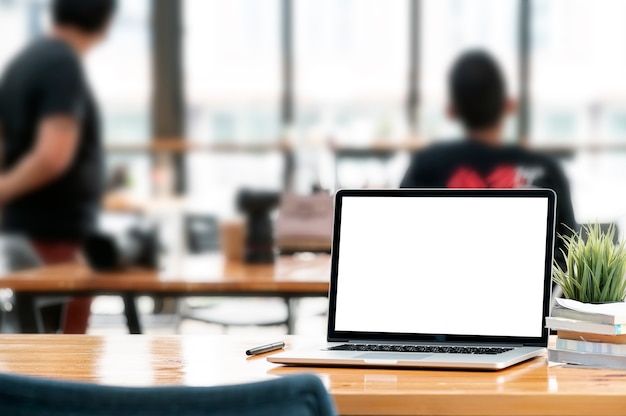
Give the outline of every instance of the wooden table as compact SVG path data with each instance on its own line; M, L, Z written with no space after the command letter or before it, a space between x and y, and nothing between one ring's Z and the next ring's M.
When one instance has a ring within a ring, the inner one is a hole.
M166 385L212 386L265 380L284 375L307 371L318 374L332 395L341 414L354 415L620 415L626 414L626 371L588 369L548 366L544 357L498 372L427 371L413 370L282 367L265 361L267 355L249 358L244 355L246 348L277 340L272 339L225 336L164 336L0 335L0 371L53 378L113 385L145 386ZM287 348L306 346L315 340L287 335Z
M330 269L330 257L326 255L308 255L279 257L275 265L250 265L227 261L219 254L206 255L178 257L164 260L161 270L131 269L119 272L95 273L84 265L76 263L45 267L8 274L0 278L0 288L12 289L16 297L16 305L22 332L34 333L42 332L40 320L35 310L35 299L45 296L73 296L118 295L123 297L130 333L142 333L135 304L135 297L141 295L170 296L262 296L281 297L289 301L294 298L305 297L328 296ZM293 327L293 316L288 324L291 334Z

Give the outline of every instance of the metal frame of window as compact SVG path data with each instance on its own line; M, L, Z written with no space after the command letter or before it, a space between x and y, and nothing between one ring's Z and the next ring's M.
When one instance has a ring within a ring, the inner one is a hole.
M518 128L518 143L525 144L529 142L530 125L531 121L530 114L530 85L529 87L531 57L530 53L531 41L531 0L519 0L519 16L518 39L519 91Z
M295 104L294 95L294 81L293 74L294 70L293 37L294 4L293 0L281 0L281 12L280 27L282 82L282 90L280 106L281 110L281 123L284 137L281 139L286 143L291 144L289 134L292 130L294 125ZM296 165L294 150L286 146L283 150L284 163L283 186L283 190L291 190L293 187Z
M151 25L153 89L152 100L152 135L154 139L184 140L185 130L185 102L183 80L182 10L183 2L178 0L153 0L152 5L150 25ZM175 193L180 194L184 193L186 188L185 167L185 155L177 152L170 155L173 163L175 180Z
M419 125L419 118L418 114L420 97L419 95L420 91L421 37L420 26L421 18L421 0L410 0L409 25L409 73L407 99L407 119L410 131L412 135L417 136Z

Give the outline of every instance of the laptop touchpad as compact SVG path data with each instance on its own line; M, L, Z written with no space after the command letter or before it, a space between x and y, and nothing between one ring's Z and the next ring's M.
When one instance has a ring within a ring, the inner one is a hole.
M362 354L353 357L357 359L372 360L379 360L402 361L415 361L424 359L429 357L434 354L421 353L395 352L370 352Z

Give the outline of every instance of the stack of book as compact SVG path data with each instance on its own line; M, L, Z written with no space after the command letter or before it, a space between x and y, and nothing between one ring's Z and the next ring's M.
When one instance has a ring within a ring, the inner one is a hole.
M559 299L552 311L551 316L546 318L546 326L557 331L557 337L556 348L549 348L548 353L549 361L595 367L604 367L626 369L626 303L621 303L597 305L587 304L569 300Z

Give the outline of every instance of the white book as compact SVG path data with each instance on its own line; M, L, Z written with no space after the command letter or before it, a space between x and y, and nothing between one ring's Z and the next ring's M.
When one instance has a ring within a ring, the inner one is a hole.
M556 345L557 349L582 352L603 354L620 355L626 356L626 344L617 344L598 342L579 341L568 339L557 338Z
M626 356L606 354L591 353L556 349L548 349L548 361L555 362L578 365L592 367L599 367L619 369L626 369Z
M563 307L559 305L555 305L552 310L550 316L555 317L585 321L613 325L626 323L626 316L621 316L593 313L589 313Z
M618 302L599 304L594 304L584 303L570 299L556 298L557 305L553 308L552 315L565 318L582 320L610 324L626 324L626 302Z
M581 332L610 335L619 335L624 334L626 330L626 326L623 327L621 324L614 325L597 323L586 321L554 317L546 317L546 327L556 330L563 330Z

